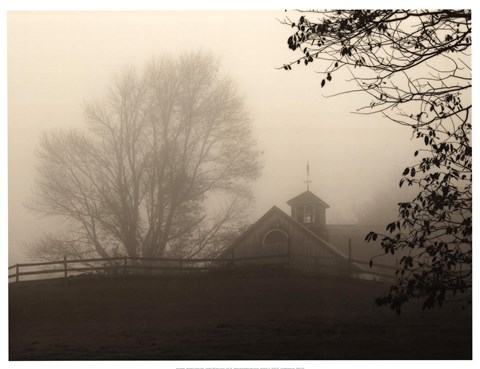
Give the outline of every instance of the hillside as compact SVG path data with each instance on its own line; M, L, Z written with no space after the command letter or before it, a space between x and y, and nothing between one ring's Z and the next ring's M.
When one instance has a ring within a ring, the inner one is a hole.
M472 359L471 310L459 310L447 305L440 309L422 312L418 303L409 304L399 317L388 309L375 307L372 300L387 287L382 283L326 276L307 276L285 270L266 272L207 273L200 275L149 277L131 277L127 280L89 277L73 279L65 286L58 280L9 284L9 340L10 360L120 360L124 359L147 360L246 360L397 359Z

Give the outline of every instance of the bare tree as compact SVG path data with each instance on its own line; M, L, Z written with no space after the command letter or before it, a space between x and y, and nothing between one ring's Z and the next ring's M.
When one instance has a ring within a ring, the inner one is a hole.
M248 118L242 101L230 80L220 74L218 64L213 56L197 53L185 55L177 59L164 57L150 62L141 76L133 69L127 70L115 79L105 99L87 104L86 115L88 122L88 132L70 131L58 131L45 134L38 152L39 164L35 195L31 207L40 213L60 216L68 220L70 234L101 256L108 257L118 248L130 256L161 256L168 252L189 256L207 252L223 232L245 215L246 203L251 196L247 185L259 175L260 165ZM217 215L207 210L213 198L221 198L225 204Z
M288 39L288 48L301 53L300 57L282 67L290 71L294 65L315 63L321 67L321 87L333 83L340 70L346 70L354 84L352 88L339 93L362 92L371 97L371 105L359 108L357 113L379 114L396 123L411 127L412 135L421 141L421 147L413 154L420 159L418 164L405 168L400 185L416 186L418 193L413 200L399 204L398 220L387 225L387 234L380 235L384 252L394 254L400 250L408 251L408 256L402 257L397 281L383 297L377 299L378 305L386 304L399 313L401 305L413 297L423 298L425 309L452 299L459 292L467 292L461 297L471 302L472 193L471 100L471 10L336 10L332 11L304 11L296 23L287 18L284 23L296 30ZM379 235L372 231L366 238L374 241Z
M82 259L95 257L95 254L88 245L83 243L81 239L72 239L70 234L55 234L47 233L35 241L34 242L29 249L29 257L32 259L38 259L48 261L59 261L59 256L66 256L69 260L76 259Z

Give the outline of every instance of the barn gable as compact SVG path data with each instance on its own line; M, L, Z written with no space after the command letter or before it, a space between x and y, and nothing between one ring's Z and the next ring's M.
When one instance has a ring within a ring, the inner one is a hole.
M225 257L232 255L236 257L249 257L273 255L289 255L293 257L297 256L308 255L323 257L347 258L345 254L298 222L274 205L270 210L266 213L255 223L251 226L221 255Z
M289 263L302 269L320 271L337 274L343 274L347 272L365 272L365 268L356 263L350 263L347 255L308 227L297 221L275 206L274 206L251 226L229 247L219 257L236 259L266 257L279 257L281 261L288 257ZM256 262L249 261L245 263L263 263L261 259ZM276 258L267 258L273 262Z

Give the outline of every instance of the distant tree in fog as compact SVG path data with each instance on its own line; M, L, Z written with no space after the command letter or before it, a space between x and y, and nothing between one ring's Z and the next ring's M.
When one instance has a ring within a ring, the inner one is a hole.
M404 188L402 192L398 188L392 187L394 188L387 187L389 188L376 191L373 197L362 203L354 212L357 219L357 224L362 225L381 225L394 220L397 218L398 210L398 204L416 195L416 193L412 187Z
M361 206L354 211L357 219L357 224L362 225L378 225L385 224L385 222L390 221L396 218L398 200L394 193L384 191L380 191L369 201L364 202Z
M52 257L53 248L66 253L65 246L76 257L90 253L104 257L126 254L130 256L162 256L169 252L186 258L222 248L222 241L228 237L244 214L250 199L248 184L260 174L260 166L248 116L233 83L219 73L217 61L210 55L195 53L175 59L165 57L152 61L141 74L130 68L115 78L105 99L87 104L85 109L88 126L86 130L57 131L45 133L37 154L39 162L34 196L30 207L43 214L59 216L65 219L69 228L69 236L58 239L51 235L37 243L36 256Z
M421 141L421 147L413 155L418 158L418 164L405 168L400 185L415 186L419 193L410 201L399 204L398 220L387 225L385 234L370 233L366 240L374 240L380 236L384 252L394 254L401 250L408 250L409 256L402 257L397 280L386 294L375 301L380 305L389 305L398 313L403 303L414 297L422 298L427 309L448 299L465 299L471 303L472 193L471 100L471 10L340 10L336 11L304 11L295 22L286 17L284 24L296 29L288 39L288 48L301 54L298 58L282 66L286 71L298 64L307 65L314 62L320 67L320 87L334 83L339 71L346 70L351 77L352 88L341 93L362 92L371 96L371 105L359 108L359 113L378 114L396 123L410 127L412 135ZM458 298L457 292L465 293Z
M35 241L28 251L29 258L51 261L58 261L61 257L65 256L69 259L79 259L91 256L91 250L87 247L85 248L83 244L79 240L71 239L71 236L64 234L53 234L47 233L41 238Z

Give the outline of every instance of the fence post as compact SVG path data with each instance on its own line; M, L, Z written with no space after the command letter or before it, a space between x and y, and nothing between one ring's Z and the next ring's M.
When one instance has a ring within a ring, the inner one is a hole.
M351 273L352 267L351 269L352 263L352 245L351 238L349 238L348 241L348 260L349 258L348 265L348 273L349 277L351 277Z
M124 256L123 261L123 274L125 278L127 274L127 256Z
M16 264L16 282L19 282L19 264Z
M66 285L68 274L67 261L67 257L65 254L64 259L64 281Z

